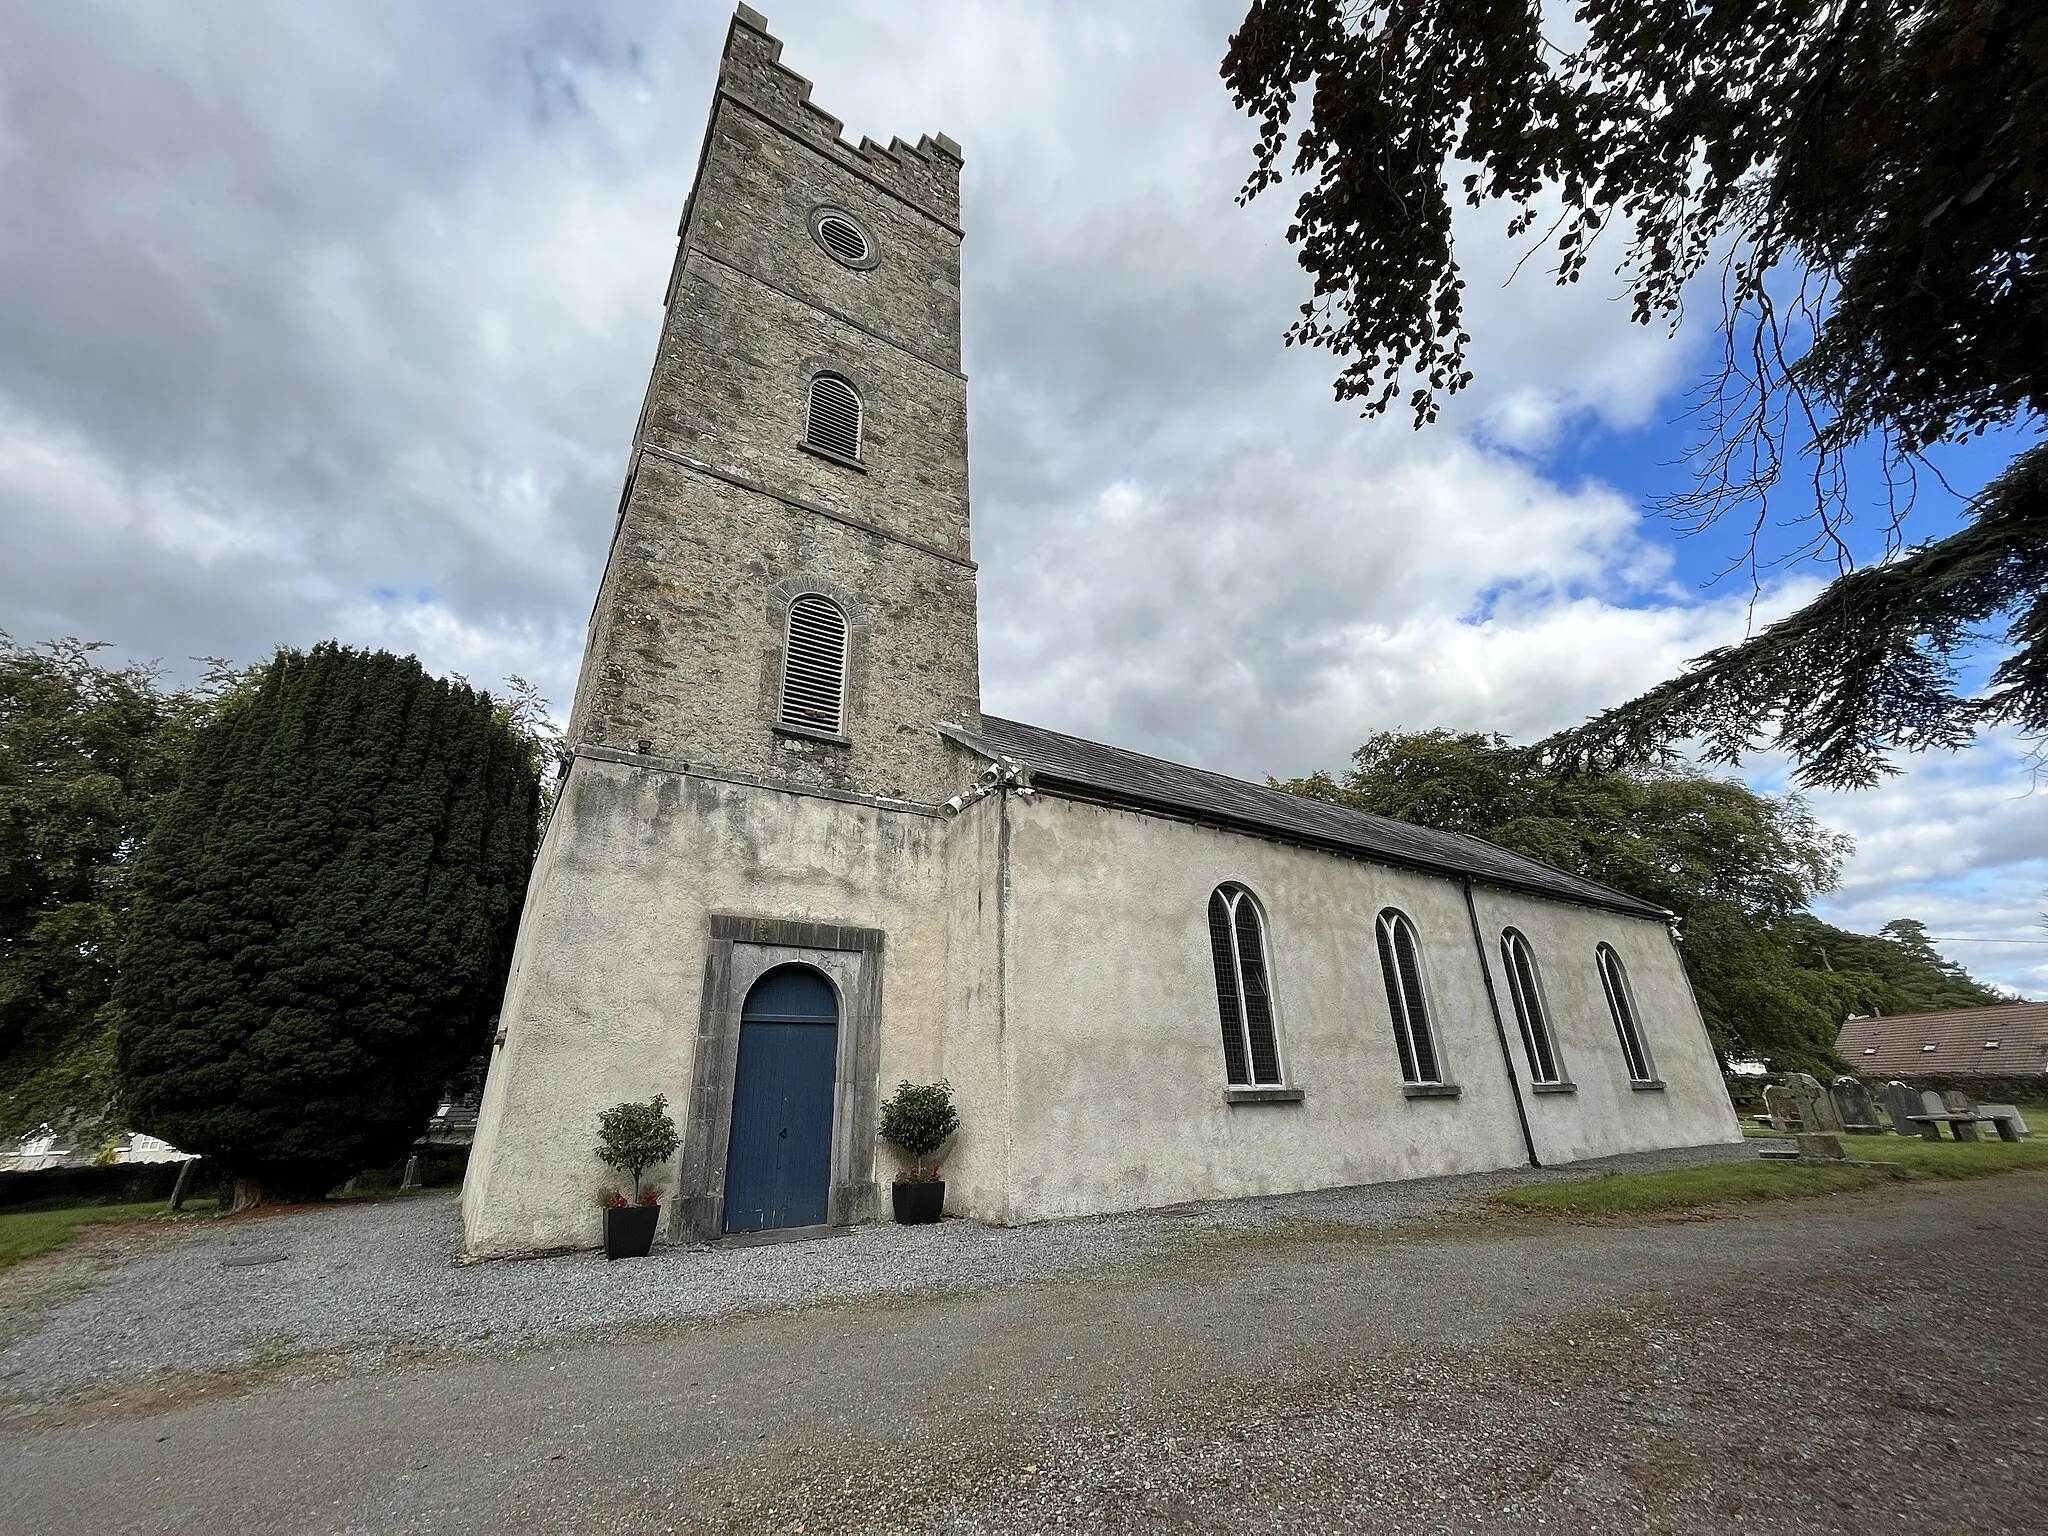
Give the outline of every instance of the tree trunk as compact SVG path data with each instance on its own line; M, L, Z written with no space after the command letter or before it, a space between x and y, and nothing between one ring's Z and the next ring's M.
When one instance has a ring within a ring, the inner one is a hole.
M273 1202L274 1197L260 1179L249 1177L237 1176L234 1181L232 1210L237 1212L257 1208Z

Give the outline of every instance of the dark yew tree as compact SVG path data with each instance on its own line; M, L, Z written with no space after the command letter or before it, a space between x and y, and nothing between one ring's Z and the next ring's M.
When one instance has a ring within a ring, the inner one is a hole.
M237 1205L270 1197L316 1198L347 1173L396 1160L423 1129L442 1087L484 1044L501 996L538 829L538 760L533 742L488 695L426 675L415 660L322 644L309 653L281 652L251 696L198 736L183 781L153 833L138 869L139 900L121 958L119 1064L131 1124L218 1160L238 1177Z
M1668 907L1681 916L1684 960L1713 1043L1723 1059L1761 1060L1777 1071L1839 1072L1834 1042L1849 1013L1900 1012L1932 997L1987 1001L1999 999L1933 953L1914 923L1893 923L1882 938L1835 930L1807 912L1811 899L1832 887L1849 841L1820 827L1796 796L1772 797L1684 770L1555 772L1538 753L1495 736L1439 731L1377 734L1355 752L1351 770L1280 783L1282 789L1431 827L1473 835Z
M1553 251L1559 282L1577 281L1611 225L1638 322L1676 321L1689 283L1712 263L1722 263L1724 360L1704 399L1709 473L1678 502L1702 523L1741 507L1760 529L1775 515L1769 494L1792 457L1811 454L1814 473L1796 516L1811 549L1848 565L1846 454L1875 442L1897 489L1929 447L2009 424L2039 425L2048 370L2048 15L2037 0L1757 0L1751 4L1675 5L1659 0L1583 0L1565 40L1546 39L1538 0L1472 6L1448 0L1255 0L1223 63L1224 80L1260 128L1248 199L1296 174L1307 180L1290 233L1315 289L1287 339L1347 357L1336 392L1377 414L1404 400L1419 426L1470 381L1453 203L1507 205L1510 233ZM1599 767L1649 760L1700 736L1713 760L1730 761L1775 732L1811 784L1862 785L1888 769L1887 749L1957 745L1992 722L2048 732L2048 448L2036 442L1971 507L1961 532L1841 580L1808 608L1550 744L1554 759ZM1981 689L1958 681L1957 654L1990 631L2001 662ZM1912 496L1892 497L1893 537Z

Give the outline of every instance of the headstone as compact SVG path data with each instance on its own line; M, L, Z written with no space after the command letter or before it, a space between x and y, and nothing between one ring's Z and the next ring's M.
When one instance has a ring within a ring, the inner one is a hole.
M1882 1130L1876 1107L1866 1086L1854 1076L1844 1075L1834 1081L1829 1092L1844 1131L1858 1135L1879 1134Z
M1776 1084L1765 1086L1763 1093L1773 1130L1784 1132L1797 1132L1805 1128L1800 1116L1797 1102L1788 1089Z
M1917 1135L1926 1140L1940 1140L1939 1125L1934 1123L1917 1123L1909 1117L1924 1112L1919 1094L1902 1081L1894 1080L1885 1084L1882 1093L1884 1105L1892 1120L1894 1131L1903 1136Z
M1800 1161L1845 1161L1847 1155L1839 1135L1832 1133L1807 1133L1797 1136Z
M1786 1087L1797 1102L1801 1123L1799 1129L1806 1132L1839 1132L1842 1128L1841 1121L1827 1092L1816 1078L1807 1073L1792 1073L1787 1076Z
M420 1187L420 1162L418 1154L414 1153L409 1157L405 1166L401 1183L401 1193Z
M1977 1112L1976 1100L1968 1094L1958 1090L1951 1090L1941 1096L1948 1113L1974 1116ZM1975 1142L1981 1139L1978 1126L1974 1119L1952 1121L1951 1128L1957 1140Z

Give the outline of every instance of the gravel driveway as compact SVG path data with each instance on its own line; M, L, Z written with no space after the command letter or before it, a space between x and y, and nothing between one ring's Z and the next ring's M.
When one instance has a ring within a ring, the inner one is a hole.
M1718 1145L1619 1157L1544 1170L1521 1169L1172 1208L1167 1211L994 1229L958 1219L927 1228L875 1223L821 1241L731 1249L667 1249L644 1261L609 1265L596 1254L456 1267L460 1235L455 1196L438 1194L218 1223L93 1230L47 1261L53 1274L9 1276L13 1316L0 1336L0 1405L13 1411L90 1389L101 1392L163 1372L235 1371L307 1354L364 1356L363 1364L409 1348L471 1348L531 1344L574 1333L879 1296L957 1291L1054 1277L1152 1255L1211 1231L1312 1226L1370 1227L1423 1219L1472 1207L1491 1191L1514 1184L1612 1171L1647 1171L1755 1155L1752 1147Z
M1026 1532L1656 1532L1798 1536L2048 1531L2048 1171L1948 1184L1902 1184L1715 1215L1591 1225L1513 1216L1379 1230L1328 1223L1210 1221L1196 1239L1031 1281L574 1335L507 1352L441 1351L374 1369L305 1368L219 1389L76 1403L0 1426L0 1526L11 1536L539 1532L1021 1533ZM919 1234L947 1253L968 1233ZM1028 1241L1109 1225L1072 1222Z

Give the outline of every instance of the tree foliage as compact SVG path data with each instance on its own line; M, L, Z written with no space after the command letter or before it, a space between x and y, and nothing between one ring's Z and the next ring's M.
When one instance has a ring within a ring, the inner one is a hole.
M89 644L67 639L27 648L0 632L0 1137L18 1134L44 1123L109 1126L118 1120L111 1005L117 957L129 910L136 853L177 778L194 729L233 695L241 678L219 665L196 690L167 690L153 666L103 666Z
M536 835L539 796L533 745L508 725L488 695L427 676L413 659L326 645L278 655L249 699L198 734L185 775L138 862L136 908L119 962L119 1065L130 1122L278 1194L313 1197L352 1171L394 1160L423 1128L442 1086L484 1043L502 991Z
M1583 0L1568 42L1547 37L1538 0L1473 7L1442 0L1255 0L1222 65L1226 84L1259 127L1247 199L1298 175L1304 182L1290 234L1315 287L1288 339L1347 357L1336 392L1378 414L1404 399L1419 426L1471 380L1453 206L1505 205L1510 233L1551 252L1559 282L1577 282L1609 229L1638 322L1677 321L1693 278L1720 261L1724 307L1722 364L1702 400L1708 472L1679 502L1703 521L1746 506L1763 527L1772 489L1791 456L1813 454L1812 493L1801 516L1812 548L1848 563L1846 453L1874 437L1899 485L1925 448L2011 422L2039 423L2048 364L2048 18L2036 0L1767 0L1747 5L1673 6L1650 0ZM1829 596L1751 645L1706 658L1698 670L1581 732L1576 745L1625 762L1701 728L1725 754L1781 714L1810 783L1862 783L1884 767L1882 747L1949 744L1991 720L2048 720L2048 617L2040 572L2048 557L2038 487L2048 465L2036 447L2022 476L1974 505L1966 533L1915 552L1896 573ZM1966 631L2001 617L2012 656L1986 697L1958 699L1947 666Z
M644 1170L664 1162L675 1153L681 1142L673 1119L668 1113L664 1094L644 1103L624 1102L600 1113L597 1155L602 1162L629 1174L633 1182L631 1202L637 1204L640 1198L640 1181Z
M1808 915L1799 915L1774 925L1776 934L1790 944L1802 965L1810 969L1864 972L1878 976L1886 988L1880 1012L1889 1013L1929 1012L1985 1006L2014 1000L2009 995L1972 979L1963 967L1935 951L1921 922L1903 917L1884 924L1875 936L1838 929Z
M959 1121L948 1082L916 1085L904 1080L881 1108L878 1134L912 1159L911 1180L927 1178L926 1161L957 1132Z
M1886 749L1959 748L1986 724L2009 723L2034 736L2048 732L2048 487L2048 449L2026 451L1978 500L1975 519L1959 532L1891 561L1844 574L1808 605L1744 642L1699 656L1684 674L1543 744L1553 762L1597 768L1675 759L1677 742L1697 741L1709 762L1734 763L1769 735L1800 764L1799 777L1807 783L1841 787L1868 786L1889 769ZM2003 615L2005 654L1984 687L1968 692L1958 682L1958 659Z
M1775 1070L1839 1071L1833 1045L1848 1014L1898 1011L1953 980L1953 968L1898 941L1842 933L1810 915L1808 903L1833 886L1849 841L1821 827L1795 796L1772 797L1684 770L1560 774L1548 770L1540 754L1491 735L1440 731L1376 734L1357 750L1347 774L1320 773L1278 785L1293 792L1436 828L1472 835L1668 907L1681 917L1685 963L1715 1048L1724 1060L1762 1060Z

